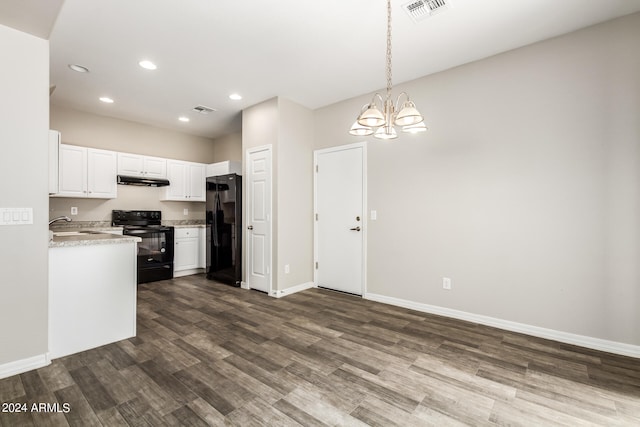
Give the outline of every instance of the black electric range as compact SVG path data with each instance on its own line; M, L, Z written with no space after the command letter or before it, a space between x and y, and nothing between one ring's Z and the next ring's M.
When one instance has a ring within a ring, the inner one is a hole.
M174 243L174 228L161 225L161 211L129 210L112 210L112 226L123 226L123 234L139 237L143 240L138 243L137 260L137 284L174 278L173 277Z

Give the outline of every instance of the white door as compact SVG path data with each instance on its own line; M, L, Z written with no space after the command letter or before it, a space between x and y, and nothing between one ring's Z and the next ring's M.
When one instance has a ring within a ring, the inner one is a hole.
M269 293L271 292L271 205L271 183L272 177L271 160L271 146L247 151L247 205L247 222L246 226L248 246L247 273L248 287L254 289Z
M315 184L316 222L315 232L316 252L316 285L327 288L359 295L364 295L364 240L366 220L365 215L365 146L361 144L354 144L315 152L316 176Z

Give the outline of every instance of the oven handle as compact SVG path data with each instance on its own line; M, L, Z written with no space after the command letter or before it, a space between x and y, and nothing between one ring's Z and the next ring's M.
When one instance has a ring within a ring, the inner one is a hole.
M149 234L166 233L170 231L171 230L127 230L123 232L123 234L128 235L145 234Z

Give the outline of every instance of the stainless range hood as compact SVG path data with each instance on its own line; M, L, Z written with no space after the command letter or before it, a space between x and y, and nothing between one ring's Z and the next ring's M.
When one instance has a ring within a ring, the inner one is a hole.
M167 186L171 184L167 179L155 178L148 178L132 176L118 175L117 178L117 184L124 185L149 186L156 187Z

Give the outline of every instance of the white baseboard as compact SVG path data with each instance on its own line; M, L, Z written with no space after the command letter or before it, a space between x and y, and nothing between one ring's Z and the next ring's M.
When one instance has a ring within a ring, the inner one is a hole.
M302 284L291 287L281 290L276 290L271 292L270 296L277 298L279 298L295 293L303 291L312 288L316 285L312 282L307 282Z
M191 275L203 273L205 272L205 269L199 268L195 269L191 269L179 271L174 271L174 273L173 277L176 278Z
M640 346L585 336L529 325L451 309L442 307L425 304L377 294L367 293L363 297L370 300L423 312L467 321L501 329L565 343L597 350L631 357L640 358Z
M47 354L42 354L40 355L0 365L0 379L5 378L49 365L51 363Z

